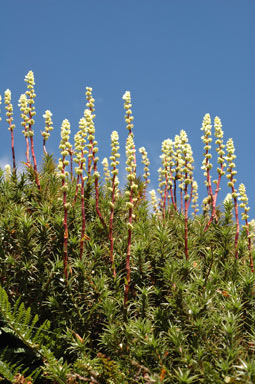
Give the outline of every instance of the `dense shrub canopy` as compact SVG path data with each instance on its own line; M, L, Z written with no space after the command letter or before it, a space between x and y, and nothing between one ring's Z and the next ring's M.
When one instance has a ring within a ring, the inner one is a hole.
M137 175L137 159L130 92L124 94L125 119L127 124L126 167L127 175L125 187L121 188L118 181L119 147L117 131L112 134L110 163L104 158L104 179L99 173L94 118L94 101L91 87L86 90L87 106L75 138L74 147L70 143L70 125L65 119L61 128L60 157L58 165L47 151L46 144L52 124L50 110L45 113L46 129L42 137L44 157L38 167L33 146L34 86L32 73L26 77L29 89L20 102L27 154L26 165L21 172L15 162L0 173L0 377L11 383L76 383L80 382L101 383L255 383L254 275L253 271L252 226L248 221L248 201L244 185L236 188L233 141L228 141L225 149L220 119L215 120L216 141L219 167L215 190L211 178L211 124L209 114L205 116L202 127L205 159L203 164L208 195L203 203L203 214L198 214L197 185L193 178L193 154L185 132L162 143L162 165L159 171L159 193L151 191L152 202L148 202L149 164L148 155L144 146L140 150L144 167L144 176ZM216 205L220 182L226 172L231 193L221 206ZM6 101L10 131L14 132L10 92ZM242 215L245 225L240 228L238 216L238 195L241 202ZM74 171L73 160L78 165ZM13 140L12 152L15 157ZM190 204L193 214L189 213Z

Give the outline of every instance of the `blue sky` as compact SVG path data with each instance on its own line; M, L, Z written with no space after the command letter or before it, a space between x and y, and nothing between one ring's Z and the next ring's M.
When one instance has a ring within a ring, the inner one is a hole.
M136 147L146 146L151 162L152 188L157 188L157 170L160 165L159 155L162 141L167 138L173 138L182 128L187 132L195 158L195 177L198 181L200 198L206 195L201 167L203 150L200 127L205 113L210 113L213 119L216 114L221 118L226 139L232 136L236 149L237 180L245 183L253 218L255 205L254 158L255 126L254 117L255 95L255 4L254 0L82 0L10 0L1 2L0 27L1 38L0 61L0 93L2 97L6 88L11 89L15 111L15 145L18 160L25 160L25 143L22 135L17 104L20 94L25 92L24 77L29 70L34 70L36 85L36 129L35 143L37 158L41 158L42 150L40 130L45 126L42 116L46 108L53 112L54 129L48 143L48 150L58 158L58 149L61 121L66 118L70 120L73 134L77 131L78 122L83 113L85 102L84 94L86 85L93 87L96 103L96 134L99 144L100 161L110 153L110 135L113 130L119 131L122 154L122 171L125 165L124 147L127 133L125 129L122 95L127 90L131 91L134 115ZM9 132L3 116L4 109L2 104L2 113L0 149L0 165L10 160L11 156ZM225 186L219 199L223 199L228 190ZM214 154L214 168L216 169L216 154Z

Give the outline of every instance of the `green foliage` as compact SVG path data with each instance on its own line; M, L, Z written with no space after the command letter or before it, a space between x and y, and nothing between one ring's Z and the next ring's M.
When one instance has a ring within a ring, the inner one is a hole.
M183 215L178 212L168 210L164 220L149 213L147 201L142 201L135 207L136 215L133 225L130 292L127 308L123 307L123 288L125 281L125 256L127 240L125 221L125 201L121 195L117 198L114 230L116 277L112 276L109 255L109 239L96 215L94 195L87 196L87 216L84 254L81 261L77 251L80 228L79 207L74 206L69 215L69 260L71 272L67 281L64 277L62 253L63 242L62 205L57 199L58 192L55 188L56 179L52 159L48 157L42 167L41 193L30 182L26 172L17 179L10 181L1 180L0 257L2 287L0 291L1 334L0 339L2 352L0 374L8 382L23 380L40 383L55 382L61 383L90 381L97 383L220 383L225 382L254 383L254 367L253 361L255 350L254 286L255 280L248 264L248 253L243 232L240 236L240 259L234 259L234 242L235 228L229 207L220 215L218 223L213 223L205 233L204 226L205 218L198 216L189 221L190 258L185 260L183 241L184 227ZM103 200L105 191L100 189L102 211L107 218L107 205ZM70 196L75 193L74 188L70 188Z
M254 252L248 248L249 233L244 229L239 232L232 211L237 208L237 200L233 205L232 196L224 201L223 210L216 206L217 190L204 200L204 214L189 217L187 209L192 197L188 195L184 185L192 184L192 171L188 176L182 150L187 138L185 131L173 141L167 140L173 156L166 151L164 166L160 172L160 188L161 200L158 204L155 194L153 214L146 198L146 183L136 173L136 159L133 142L130 148L129 181L123 191L118 188L113 205L109 183L102 184L96 165L98 161L96 141L88 134L89 169L82 197L76 179L60 173L70 160L61 163L58 172L53 156L46 153L39 172L27 162L23 171L11 174L0 170L0 376L4 382L30 384L64 383L73 384L86 382L99 384L154 383L218 384L227 383L253 384L255 379L255 277L250 265ZM87 115L94 135L94 101L90 88L87 88ZM126 124L133 141L130 93L126 91ZM67 157L73 153L70 147L62 155ZM129 289L124 303L124 288L127 284ZM209 176L210 164L206 160L204 164ZM86 150L81 147L80 162ZM206 159L211 158L207 144ZM127 268L127 252L130 257L130 264ZM127 283L127 271L131 273ZM222 168L218 173L223 176Z

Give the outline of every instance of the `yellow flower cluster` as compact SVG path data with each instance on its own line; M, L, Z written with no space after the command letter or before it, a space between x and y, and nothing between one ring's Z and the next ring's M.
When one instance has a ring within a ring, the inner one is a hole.
M119 146L119 136L117 131L113 131L111 135L111 144L112 152L110 158L111 162L112 172L111 170L112 175L118 175L118 169L115 168L119 165L119 160L120 155L118 152L120 147Z
M220 118L216 116L214 120L214 124L215 134L214 132L216 139L215 144L217 145L216 150L218 154L218 159L217 161L219 165L220 163L220 167L217 168L217 171L220 176L223 176L225 173L225 171L223 170L226 165L224 162L224 154L225 154L224 150L225 146L223 143L223 135L222 124ZM218 181L216 180L213 181L216 185Z
M86 87L86 93L85 93L87 101L86 105L87 107L91 112L92 114L95 110L95 108L94 104L95 100L92 95L92 88L90 87ZM91 115L92 121L95 117L95 114L93 114Z
M131 101L131 95L129 91L126 91L123 96L124 104L124 108L126 112L125 117L126 127L128 130L130 135L131 132L132 134L132 130L134 126L132 122L133 122L134 118L132 115L132 109L131 111L132 106Z
M161 148L162 154L160 156L162 163L162 167L158 168L159 178L159 187L158 191L162 197L166 187L168 190L172 185L172 181L170 177L169 176L169 166L172 160L173 156L173 142L171 139L167 139L162 142L162 144Z
M87 146L89 150L88 157L89 161L92 161L93 158L94 165L94 169L96 165L99 159L99 158L94 155L98 152L97 142L95 139L95 128L93 120L94 116L92 113L90 109L85 109L84 113L85 121L86 119L87 130L87 134L88 134L87 138L89 142ZM100 176L99 172L98 171L94 172L94 178L99 178Z
M185 185L187 185L192 184L193 178L193 169L194 169L193 165L192 165L194 161L193 157L193 153L191 147L192 146L188 143L187 143L183 145L183 155L184 165L183 169L184 177L183 181L180 186L183 190L185 189ZM184 197L185 200L188 200L190 196L190 195L186 193Z
M198 202L198 185L196 181L193 181L192 184L192 190L193 188L192 195L192 203L191 207L193 208L193 215L195 215L199 212L198 205L197 200Z
M240 206L240 208L243 208L244 210L241 215L242 215L242 220L243 220L247 221L249 217L248 213L250 209L250 207L248 207L248 198L246 194L246 189L244 184L242 182L239 186L239 200L241 201Z
M201 170L202 168L205 172L204 171L204 176L207 176L207 172L212 168L212 164L209 160L213 157L212 156L209 152L211 148L210 142L211 144L212 140L211 135L211 130L212 128L210 115L208 112L204 117L201 129L204 133L204 134L201 138L204 144L204 151L205 149L204 157L204 161L203 159ZM206 180L205 183L207 187L208 185L207 181Z
M181 182L178 187L183 190L185 189L185 184L191 184L192 180L192 171L193 169L192 164L194 160L193 160L191 147L188 143L188 138L187 133L183 130L180 131L179 140L179 149L180 153L178 153L178 176ZM186 182L185 178L185 174L187 179L189 179L190 173L191 171L191 178L190 182ZM190 163L191 160L191 164Z
M85 118L84 117L80 119L79 124L79 129L77 133L76 133L74 137L74 141L75 153L74 162L78 164L78 166L74 168L77 175L81 175L83 174L83 170L85 170L86 158L83 156L89 152L85 149L87 133L87 127ZM85 179L88 177L84 177Z
M181 139L180 135L176 135L174 141L174 168L176 180L177 179L181 181L183 178L183 168L184 162L182 156L182 142L183 138L184 140L184 136L181 132L180 134L182 135L182 140Z
M160 214L158 207L158 201L155 190L152 190L148 193L150 193L151 199L151 203L155 214L158 215Z
M105 181L107 184L110 180L110 176L109 163L107 158L106 157L102 160L101 164L103 165L105 180Z
M139 148L139 152L141 153L142 157L142 164L144 164L144 173L143 175L145 182L146 187L150 182L149 175L150 177L149 167L150 163L149 161L147 152L145 148L144 147L140 147L142 148Z
M62 121L61 130L61 139L60 143L59 148L61 151L62 158L59 159L58 168L60 172L59 175L60 178L65 180L68 175L68 171L65 171L65 167L69 165L69 161L65 157L68 156L71 145L69 141L70 134L71 132L70 125L69 121L66 119Z
M227 170L228 174L225 176L229 179L228 186L232 188L232 191L234 190L234 185L237 180L234 178L237 173L238 172L234 169L236 166L234 162L235 158L236 158L235 151L234 143L232 138L229 138L226 145L227 154L225 158L228 164L228 166ZM237 198L238 197L238 193L234 191L235 192L232 192L232 196L233 198Z
M50 110L46 110L44 114L43 113L43 117L45 120L45 131L41 132L42 135L45 140L45 141L49 139L50 134L49 132L53 130L53 125L52 118L52 114Z
M6 121L7 121L9 125L8 129L12 131L15 127L15 126L16 125L12 124L13 118L13 106L11 102L11 91L8 89L7 89L4 94L4 100L6 107L5 105L6 113L6 117L7 117Z
M126 207L129 208L133 208L133 204L137 199L133 197L133 193L137 190L138 186L135 182L136 175L135 170L136 170L135 155L135 151L136 153L134 142L133 135L128 135L126 142L126 165L127 179L129 183L130 189L131 190L126 191L126 195L130 198L130 195L132 198L132 202L130 201L126 203Z
M30 132L28 130L28 125L29 119L28 115L29 111L26 94L22 94L20 97L19 101L19 105L21 113L21 120L22 118L21 124L24 128L24 130L22 130L22 132L25 137L29 137L30 136ZM31 135L33 135L33 132L31 132Z
M112 178L112 185L107 189L112 193L113 193L113 188L115 192L115 197L119 195L119 190L118 188L119 184L119 180L118 176L119 170L118 171L117 167L119 164L119 160L120 155L118 151L119 151L119 136L117 131L113 131L111 135L111 149L112 149L110 158L111 162L110 164L112 168L111 170ZM113 208L114 206L112 200L110 204Z
M34 124L34 122L35 122L33 117L36 115L34 104L34 100L36 96L34 89L35 82L34 81L34 75L32 71L29 71L27 75L25 77L25 81L27 84L27 92L26 90L27 102L28 114L29 118L28 119L28 123L30 127L31 128ZM34 132L30 129L30 136L33 136Z

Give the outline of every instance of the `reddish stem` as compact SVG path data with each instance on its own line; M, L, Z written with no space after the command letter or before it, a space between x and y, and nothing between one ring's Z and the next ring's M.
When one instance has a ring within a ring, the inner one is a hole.
M64 217L64 223L63 221L64 227L64 233L63 252L64 272L65 278L68 279L68 224L67 222L68 212L66 204L67 202L67 194L64 188L65 188L65 180L63 177L62 182L62 186L64 190L63 193L63 197ZM65 167L64 163L65 159L65 156L63 156L62 161L63 164L62 169L61 171L64 176L65 173Z
M124 293L124 307L126 307L128 299L129 290L130 282L130 263L131 249L132 233L132 229L131 224L132 226L132 220L133 208L129 208L129 216L128 221L130 225L128 228L128 243L126 259L126 279ZM130 203L133 204L133 192L131 188L130 193Z
M29 144L29 140L27 136L28 128L24 119L24 133L26 144L26 163L29 167L30 165L30 154L29 156L30 151Z
M114 247L113 228L114 211L115 195L115 188L116 190L115 182L116 176L117 175L113 174L112 183L111 202L112 202L110 216L109 231L110 249L110 258L113 274L114 277L116 277L116 271L114 263ZM113 170L117 169L115 168L117 167L113 167Z
M43 140L43 150L46 156L48 154L46 148L46 141L44 137Z
M181 188L180 190L180 199L181 211L182 215L184 213L183 210L183 192Z
M68 151L70 156L70 167L71 181L73 181L73 153L72 149L68 149L70 150Z
M77 198L78 194L79 184L80 175L79 174L77 175L76 184L75 194L74 198L73 205L75 205Z
M96 200L96 211L99 218L104 228L106 228L106 225L101 213L99 206L99 188L98 179L96 176L95 180L95 184ZM94 167L95 169L95 166Z
M95 177L95 185L96 209L97 214L104 228L106 228L106 225L101 213L99 206L99 188L98 177ZM97 162L95 160L95 153L93 150L92 154L94 167L93 165L93 167L94 175L97 171Z
M213 202L213 194L211 182L210 169L208 167L209 159L210 158L206 157L206 165L207 181L207 186L208 196L212 197L211 198L211 205ZM210 150L206 149L206 155L208 155L209 151Z
M236 222L236 226L235 243L235 258L238 259L238 246L239 230L239 225L238 210L238 206L237 199L235 196L234 198L235 212ZM233 194L235 190L232 186L232 192Z
M245 219L246 227L246 231L248 242L248 247L250 263L250 268L252 273L254 273L254 266L252 254L251 249L251 237L249 235L249 226L247 218Z
M83 251L84 247L84 242L86 223L85 211L84 200L84 179L82 174L81 177L81 204L82 222L81 238L80 245L80 259L82 260Z
M13 168L13 173L16 173L16 166L15 157L14 142L14 138L13 129L11 129L11 142L12 152Z
M191 190L189 198L187 198L188 194L188 184L185 183L184 194L184 216L185 232L184 237L185 247L184 245L185 251L185 256L187 261L189 258L188 239L188 210L192 197L192 183L191 186ZM184 181L188 179L188 172L186 172L184 177ZM187 169L188 166L187 161L186 159L185 161L185 168Z

